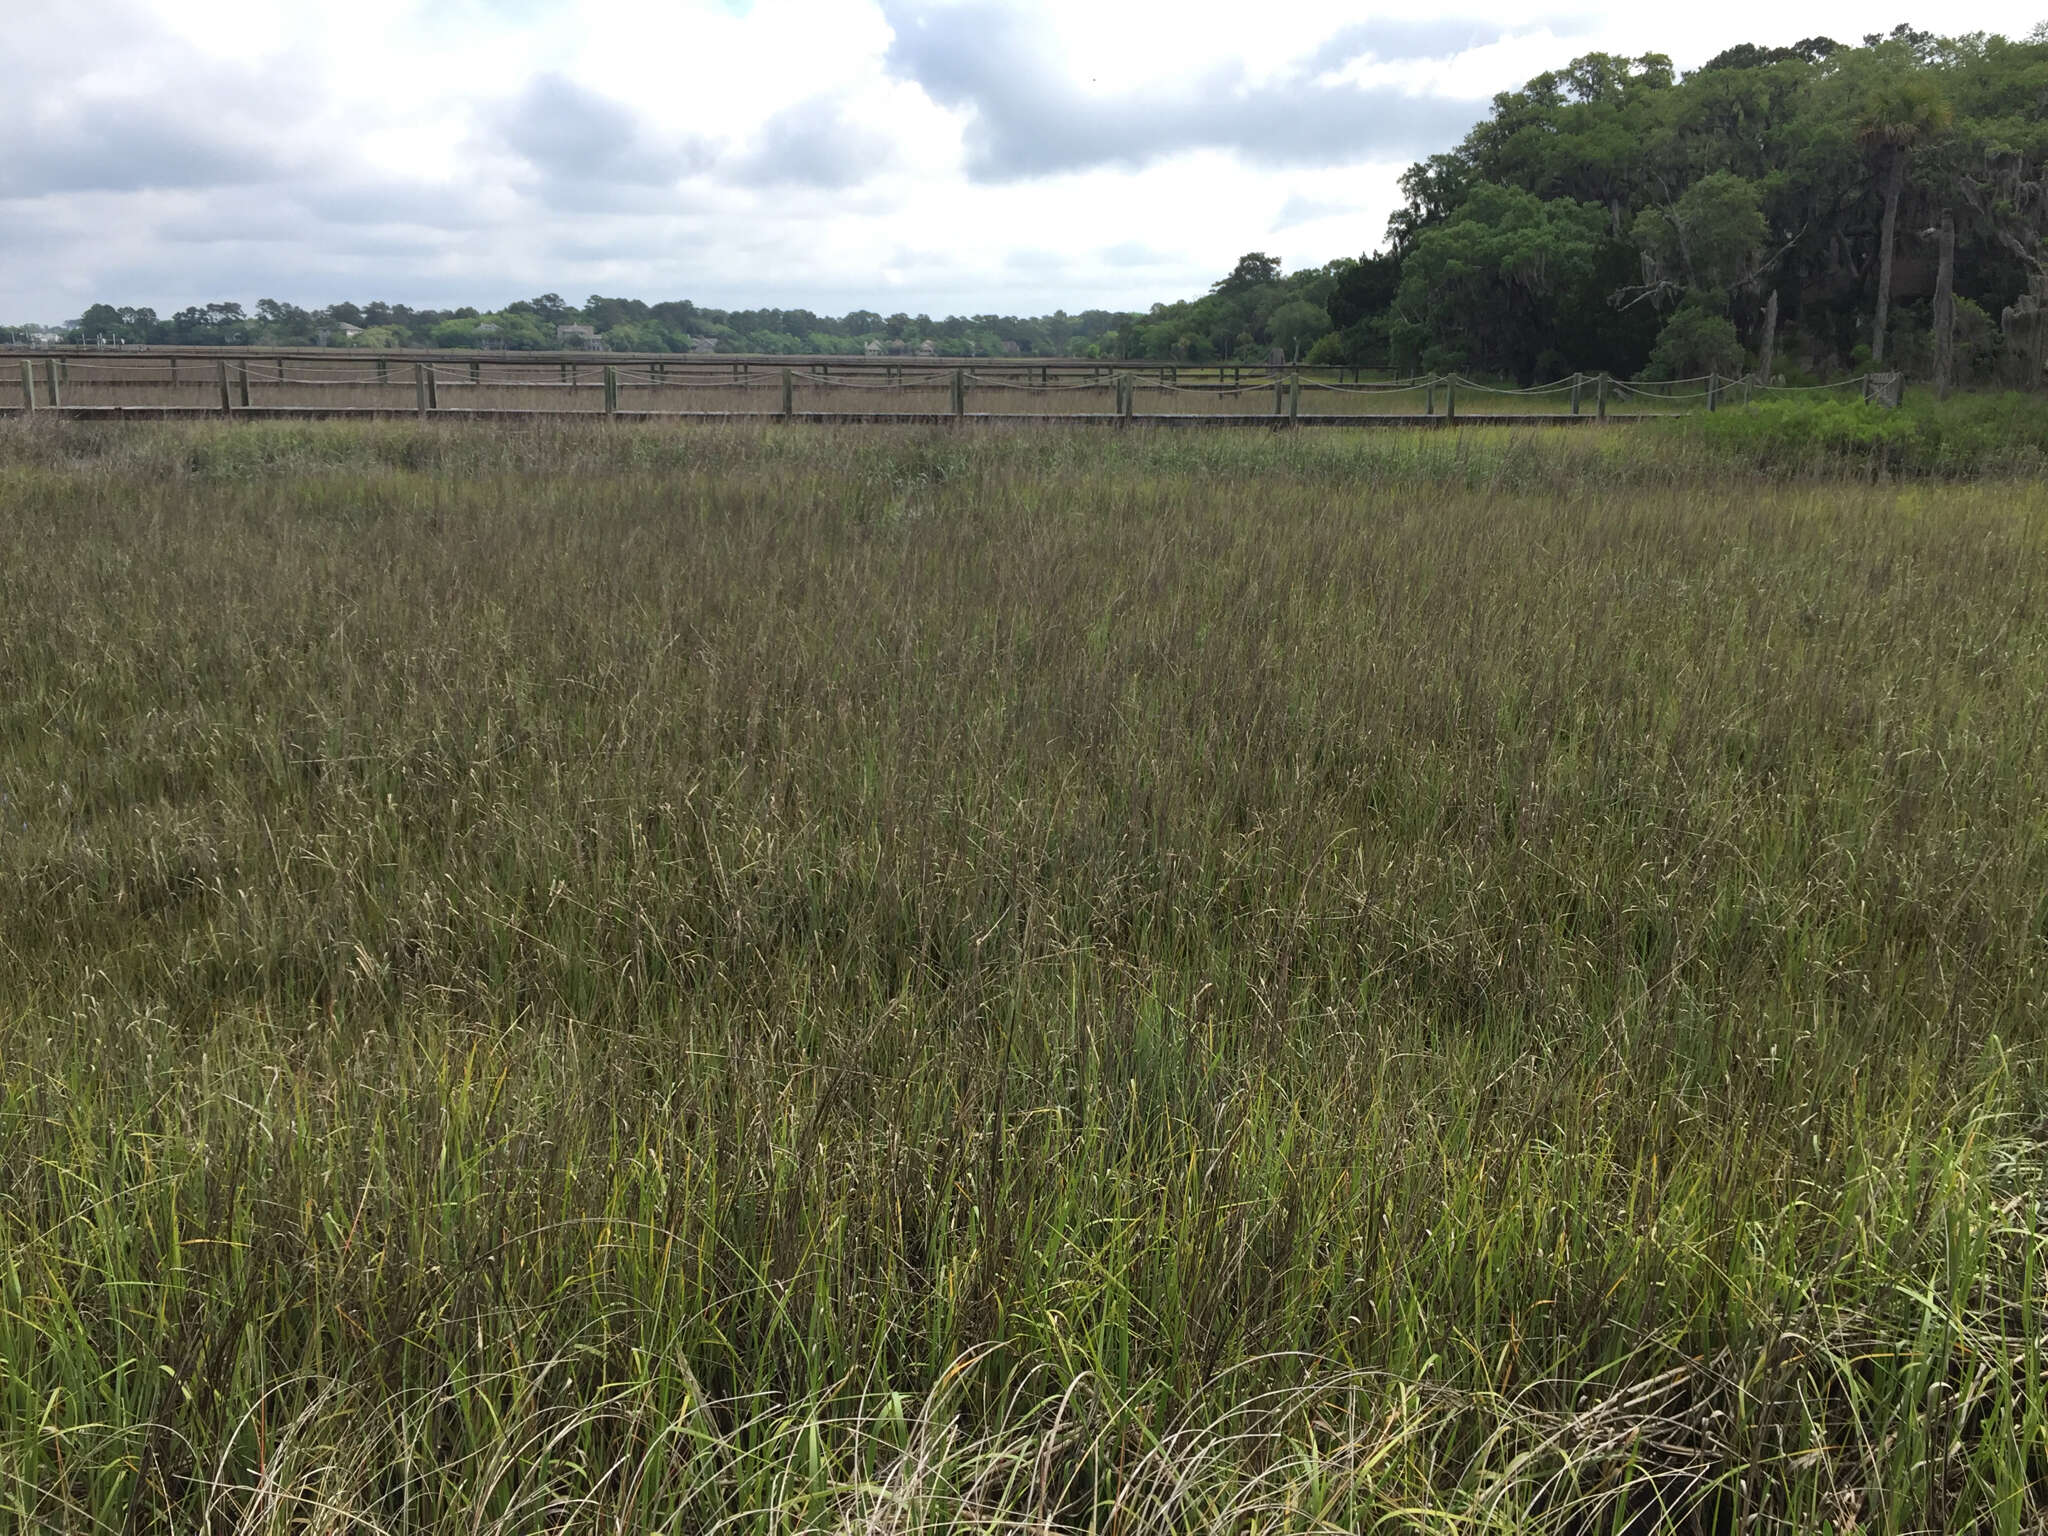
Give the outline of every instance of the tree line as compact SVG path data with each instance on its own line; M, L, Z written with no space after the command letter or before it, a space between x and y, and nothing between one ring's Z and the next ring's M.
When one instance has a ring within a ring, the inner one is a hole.
M1033 317L990 315L944 317L856 310L836 318L801 309L722 310L683 300L656 302L592 294L581 306L550 293L509 303L496 310L418 308L390 302L343 302L312 310L266 298L247 310L239 302L214 302L160 316L150 309L94 304L67 328L71 338L88 345L231 346L344 345L376 349L455 348L552 351L564 345L560 327L584 327L608 350L653 353L716 352L785 355L858 355L873 349L887 354L913 352L929 341L935 351L954 356L1055 355L1112 355L1120 316L1101 309Z
M357 346L555 348L558 325L583 325L613 351L827 354L932 350L944 356L1056 355L1198 362L1288 360L1472 373L1533 384L1583 371L1647 378L1762 372L1794 383L1874 368L2038 385L2048 345L2048 23L2020 41L1989 33L1944 38L1903 25L1850 46L1819 36L1784 47L1739 44L1682 76L1665 55L1588 54L1500 96L1458 145L1415 164L1401 178L1402 199L1379 250L1288 272L1274 255L1252 251L1203 295L1137 312L951 317L714 308L593 295L578 307L551 293L488 311L344 303L313 312L275 301L204 304L161 319L150 310L93 305L76 325L77 339L114 344L305 344L342 335Z
M1762 372L1797 383L1880 367L1932 375L1945 341L1954 381L2041 383L2048 322L2048 23L2022 42L1984 33L1945 39L1904 25L1849 46L1819 36L1785 47L1735 46L1681 77L1667 56L1589 54L1501 95L1458 146L1411 166L1380 251L1281 277L1272 258L1255 252L1209 294L1131 321L1136 355L1208 361L1275 344L1312 362L1372 363L1407 372L1459 370L1531 385L1581 372L1651 379Z

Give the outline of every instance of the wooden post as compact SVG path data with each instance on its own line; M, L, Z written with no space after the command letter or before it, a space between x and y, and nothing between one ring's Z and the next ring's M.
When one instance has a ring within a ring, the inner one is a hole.
M605 414L609 417L616 417L618 409L618 376L616 366L606 364L603 370L603 401Z
M1435 376L1431 374L1426 383L1425 417L1435 417Z
M1276 374L1273 381L1274 395L1273 415L1278 417L1284 414L1284 391L1285 381L1283 377Z
M1447 377L1446 384L1446 399L1445 420L1447 424L1454 424L1456 416L1456 397L1455 393L1456 375Z
M430 363L426 365L427 403L429 412L438 410L438 373L435 366Z
M957 418L964 417L966 396L965 369L955 368L952 377L952 413Z
M60 370L60 362L55 359L47 359L45 367L45 379L48 404L53 408L61 408L61 382L64 375Z
M232 411L232 399L229 369L225 359L217 363L220 404L223 415Z
M1720 383L1717 370L1711 370L1708 377L1707 408L1710 413L1717 411L1720 389Z
M237 385L239 404L242 409L248 409L251 403L250 386L250 367L248 361L244 360L237 365Z
M380 357L375 362L377 382L380 387L387 385L389 381L388 370L388 360Z
M791 420L793 416L794 392L794 375L791 369L785 367L782 371L782 390L781 415L785 421Z
M178 371L178 357L173 355L168 358L170 382L174 387L179 382Z
M1581 415L1581 402L1583 373L1575 372L1572 380L1570 396L1570 414L1575 417Z
M1298 421L1300 412L1301 381L1299 372L1290 375L1289 384L1289 417L1291 421Z
M30 359L23 358L20 365L24 412L33 413L37 408L35 390L33 365Z
M1599 420L1604 422L1607 417L1609 376L1604 370L1599 377L1597 388L1597 416Z
M1120 402L1120 415L1128 421L1134 414L1135 379L1127 372L1117 374L1118 391Z
M472 386L479 386L481 381L481 366L479 362L473 361L468 365L469 381Z
M416 412L421 421L425 419L429 408L426 365L422 363L415 363L414 367L416 394Z

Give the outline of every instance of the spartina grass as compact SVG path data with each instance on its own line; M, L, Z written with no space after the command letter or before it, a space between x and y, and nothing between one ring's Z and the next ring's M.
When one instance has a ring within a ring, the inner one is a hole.
M2043 488L2026 482L1894 485L1811 473L1714 479L1693 440L1501 433L1213 438L1144 433L254 426L133 430L49 423L0 432L0 1525L79 1531L2027 1531L2043 1519L2041 964L2048 937Z

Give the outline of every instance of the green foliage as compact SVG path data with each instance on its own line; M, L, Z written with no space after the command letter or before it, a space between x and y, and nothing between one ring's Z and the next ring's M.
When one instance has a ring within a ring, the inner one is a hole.
M1687 427L1711 447L1748 467L1768 473L1821 470L1845 464L1898 475L1968 476L1981 474L2038 475L2048 471L2048 398L2011 393L2000 395L1959 395L1941 403L1928 396L1910 397L1902 410L1845 399L1775 399L1693 420Z
M429 334L433 346L448 348L480 348L514 350L545 350L555 348L556 340L553 331L526 310L509 310L502 312L451 319L434 326Z
M1309 365L1320 366L1344 365L1352 361L1344 333L1330 332L1320 337L1308 350L1304 359Z
M348 345L359 349L382 351L403 349L413 344L413 337L406 328L393 324L368 327L349 340Z
M1401 272L1399 259L1390 253L1381 253L1343 264L1329 294L1327 309L1332 325L1340 331L1386 313L1398 294Z
M1275 283L1281 278L1282 264L1278 258L1262 252L1252 252L1241 257L1231 272L1212 286L1212 292L1229 294L1264 287Z
M1853 131L1858 141L1882 157L1906 151L1947 130L1954 120L1953 108L1944 98L1939 82L1922 71L1887 75L1871 86L1855 116Z
M1690 185L1670 206L1658 205L1643 210L1632 227L1632 237L1650 261L1655 284L1666 291L1695 290L1713 294L1721 301L1752 278L1767 233L1757 186L1730 172L1715 172Z
M1627 374L1646 363L1649 337L1620 335L1601 323L1599 301L1648 289L1664 304L1690 291L1718 296L1742 340L1754 351L1767 297L1774 289L1785 303L1779 320L1789 347L1828 370L1851 366L1856 346L1873 343L1877 293L1893 257L1945 211L1959 212L1958 294L1995 315L2032 290L2048 296L2047 114L2048 44L1980 35L1941 39L1906 28L1845 48L1819 37L1783 49L1740 44L1681 80L1659 55L1632 61L1595 53L1503 95L1456 149L1418 163L1402 181L1407 203L1389 224L1390 241L1404 257L1491 186L1512 187L1551 204L1595 204L1607 212L1610 236L1625 236L1649 258L1649 276L1613 266L1598 301L1558 305L1533 350L1554 369L1603 368ZM1403 314L1406 355L1496 355L1452 308Z
M1263 362L1270 347L1279 344L1291 357L1297 344L1304 350L1332 327L1327 305L1360 262L1342 261L1281 276L1277 259L1258 252L1242 257L1231 274L1211 287L1210 293L1195 301L1157 305L1127 328L1132 344L1126 355L1200 362L1231 359Z
M1476 187L1449 220L1418 235L1405 259L1393 339L1406 357L1422 356L1428 347L1451 348L1479 369L1513 375L1525 384L1534 382L1539 360L1556 330L1563 299L1581 291L1594 272L1604 242L1604 218L1597 206L1561 201L1545 201L1517 188L1486 184Z
M1331 316L1321 308L1305 300L1297 299L1277 307L1267 319L1267 331L1273 341L1290 360L1297 357L1317 341L1331 332Z
M1732 321L1705 303L1690 299L1673 313L1660 332L1644 377L1657 380L1687 378L1716 373L1726 377L1741 373L1746 365L1745 353Z

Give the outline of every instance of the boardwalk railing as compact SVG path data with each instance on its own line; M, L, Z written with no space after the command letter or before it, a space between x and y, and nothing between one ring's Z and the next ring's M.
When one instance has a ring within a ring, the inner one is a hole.
M1369 379L1364 370L1062 361L889 359L615 358L589 354L471 356L337 353L100 353L20 357L16 378L0 369L0 412L120 419L386 417L473 419L571 418L900 422L956 420L1229 425L1436 424L1511 422L1558 424L1670 417L1804 391L1715 375L1647 384L1584 374L1528 390L1492 385L1454 374ZM1896 405L1900 375L1867 375L1822 389Z

